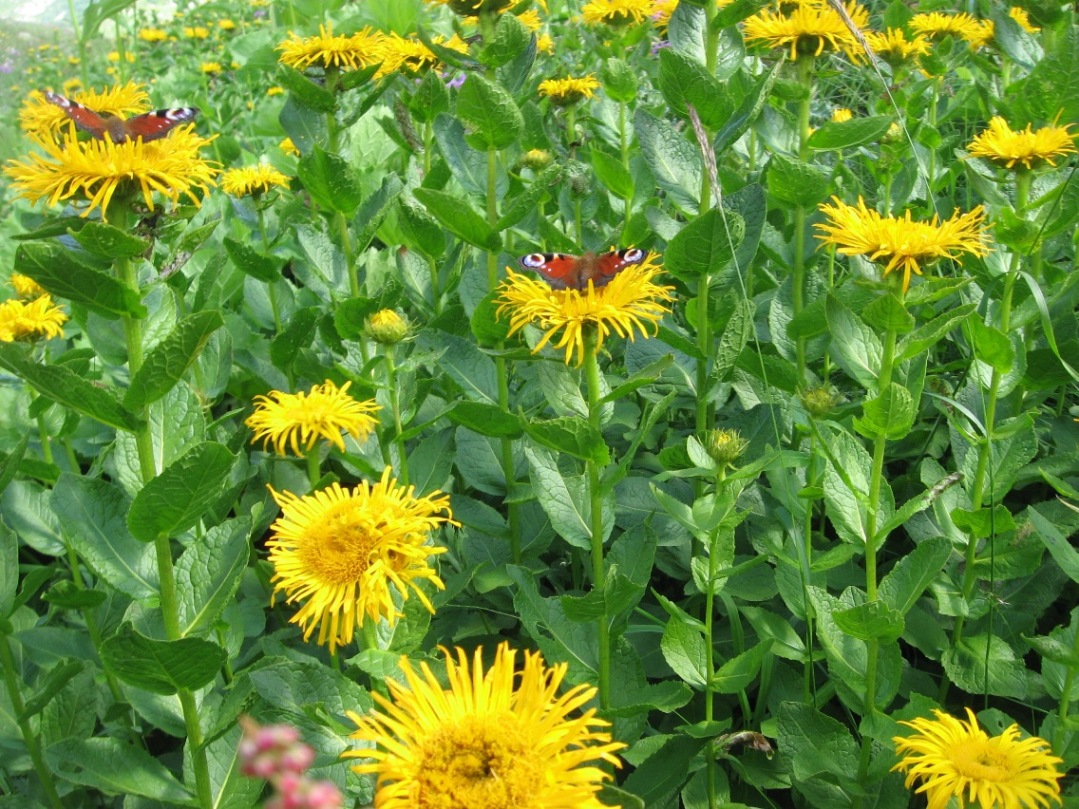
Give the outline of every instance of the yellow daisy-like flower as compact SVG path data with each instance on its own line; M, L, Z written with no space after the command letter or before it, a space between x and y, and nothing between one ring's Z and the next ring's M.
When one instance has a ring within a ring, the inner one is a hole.
M97 91L93 89L76 91L73 95L73 100L105 117L116 116L124 118L145 112L150 109L150 100L142 85L132 82ZM74 122L61 107L47 101L43 93L36 90L29 94L20 112L20 125L24 132L32 136L53 139L66 129L69 136L74 138L77 131ZM65 90L70 92L65 82Z
M757 43L772 48L789 48L792 61L803 55L821 56L825 51L844 51L853 63L866 58L861 45L844 20L825 0L804 0L791 8L778 11L766 8L745 20L744 30L747 43ZM852 0L844 5L850 18L859 30L868 29L869 17L867 9Z
M1023 30L1032 34L1041 31L1040 27L1033 25L1030 19L1029 14L1026 9L1016 6L1009 8L1009 16L1018 23Z
M991 119L988 129L977 135L967 148L972 156L985 158L1001 164L1010 169L1015 167L1017 163L1028 170L1044 163L1055 166L1055 159L1076 153L1073 134L1069 130L1070 126L1046 126L1034 131L1029 123L1024 130L1013 131L1003 117L996 116Z
M978 20L979 27L978 31L974 33L968 41L972 49L977 49L988 46L993 41L995 34L995 23L991 20Z
M265 94L269 97L280 95L284 95L285 91L283 87L277 86L276 85L268 88Z
M405 601L414 593L431 613L434 609L418 582L427 581L440 590L445 586L427 560L447 550L427 543L429 534L444 523L453 523L448 496L437 491L422 498L415 497L413 487L400 487L386 468L381 481L373 485L365 482L348 491L335 481L330 487L302 497L286 492L270 491L283 512L271 527L273 535L267 543L276 593L283 592L287 603L305 602L290 621L303 627L305 642L319 626L318 645L328 644L331 653L352 641L356 628L367 619L377 621L384 617L392 625L402 614L395 604L394 593Z
M582 9L582 17L585 22L592 25L604 24L617 26L629 23L638 24L649 18L653 11L653 0L590 0Z
M596 717L594 707L573 716L595 696L596 688L581 684L557 695L569 667L564 662L547 668L539 652L524 652L522 670L516 671L516 652L505 642L497 648L493 665L484 671L482 649L477 648L470 663L465 649L444 650L449 687L445 689L425 662L417 672L406 656L399 662L408 687L388 678L390 698L371 692L379 707L365 716L346 712L359 727L350 738L378 745L374 748L345 751L344 757L373 760L353 767L354 771L377 775L375 807L384 809L604 809L596 797L603 781L612 777L595 764L602 762L620 768L615 752L624 747L605 730L610 723Z
M202 62L200 65L200 71L205 74L217 74L223 71L221 63L212 61L210 62Z
M278 145L279 149L286 154L297 157L301 156L301 153L290 137L285 137Z
M853 112L847 108L837 108L832 112L831 121L835 123L840 123L847 122L853 119Z
M569 106L576 103L585 98L591 99L600 86L600 82L592 75L579 78L549 79L541 82L538 87L539 94L550 99L556 106Z
M597 351L612 332L633 340L637 331L646 336L650 324L654 326L669 309L664 303L673 300L673 287L658 285L652 280L662 271L650 255L643 263L630 266L620 272L605 286L597 289L590 280L585 290L570 289L556 290L545 282L508 270L508 279L499 287L498 316L509 313L510 336L534 321L545 333L533 352L538 352L551 341L557 350L565 349L565 363L570 365L576 352L576 364L580 365L584 359L586 329L596 329Z
M209 37L210 33L206 27L198 26L193 27L184 27L183 30L184 36L188 38L200 39L205 39Z
M312 67L358 70L381 61L384 36L368 27L350 35L333 35L332 25L319 25L319 35L301 38L290 31L290 38L276 46L281 53L278 61L299 71Z
M13 273L9 280L18 297L25 299L28 298L35 298L40 296L46 294L46 290L39 285L34 279L19 273Z
M227 18L218 20L217 25L220 30L227 31L233 31L236 27L236 23L232 20Z
M865 31L865 37L874 53L894 67L898 66L919 56L927 56L930 52L930 43L925 37L919 35L907 40L906 34L903 29L895 28L888 28L885 32Z
M980 41L984 37L985 29L981 22L970 14L964 13L953 14L938 12L916 13L909 22L909 27L917 33L933 39L940 39L946 36L960 38L970 42Z
M968 722L957 719L939 710L934 710L935 720L924 718L900 722L918 732L913 736L893 738L897 753L904 758L892 769L907 772L905 784L908 788L916 781L924 781L916 793L925 793L929 809L945 809L953 796L961 809L969 805L987 809L1039 809L1050 806L1050 801L1060 803L1060 789L1058 781L1063 775L1055 766L1063 761L1052 754L1048 743L1037 737L1022 739L1017 725L1013 724L998 736L990 737L979 727L974 713L967 707Z
M402 72L413 75L440 64L439 58L420 40L403 37L393 32L383 38L380 55L382 63L374 78L381 78L396 72ZM462 53L467 53L467 43L455 34L447 42L441 35L431 38L434 43Z
M349 381L339 388L328 379L324 384L313 386L309 393L300 392L295 394L272 390L267 396L255 396L256 410L244 423L254 431L252 443L262 440L265 446L272 442L276 453L283 456L289 446L294 455L301 456L311 451L320 438L326 439L341 451L345 450L342 431L351 435L360 443L365 441L378 422L371 414L376 413L380 407L372 400L360 402L348 395Z
M161 29L153 28L145 28L139 30L138 38L143 41L151 43L165 41L168 37L167 32Z
M543 25L538 9L530 8L517 16L517 19L531 32L537 32Z
M537 39L536 47L538 52L546 54L554 54L554 42L552 37L546 33L542 33Z
M119 51L112 51L107 54L107 61L117 63L121 61L121 55ZM127 63L135 63L136 58L133 52L126 51L123 58Z
M940 223L936 215L931 222L913 221L909 210L900 218L881 216L877 211L868 209L860 196L857 206L849 206L833 196L834 206L824 202L819 208L830 220L814 226L823 233L816 236L824 243L836 245L839 253L846 255L865 255L872 261L886 264L883 272L885 276L897 270L903 273L902 291L907 292L912 274L922 275L922 264L946 257L958 261L962 252L984 257L990 250L984 242L983 222L985 213L981 205L965 215L957 213L950 219Z
M109 139L82 141L66 138L61 145L41 138L37 141L46 154L32 153L22 162L10 160L4 170L20 194L33 203L47 197L49 206L76 197L89 202L89 206L81 213L84 217L100 207L102 220L107 220L108 205L119 189L122 195L140 193L148 209L154 210L153 191L160 192L176 204L182 194L199 206L198 188L206 192L219 170L201 157L198 150L211 142L195 133L193 124L176 128L167 138L146 142L140 138L116 144Z
M16 299L0 302L0 342L11 342L22 339L32 339L38 337L54 338L63 336L63 323L69 320L67 316L52 300L48 294L44 294L32 301L26 302Z
M275 187L289 187L289 178L269 165L263 164L227 170L222 175L219 185L225 193L235 197L250 196L260 196Z

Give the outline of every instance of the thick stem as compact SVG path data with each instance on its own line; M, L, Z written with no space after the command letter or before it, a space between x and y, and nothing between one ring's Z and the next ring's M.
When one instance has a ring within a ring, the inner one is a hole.
M390 344L385 346L385 356L388 390L394 421L395 431L394 442L398 450L399 482L404 486L409 486L409 474L406 450L404 441L396 374L396 365L395 361L396 345Z
M599 464L592 459L586 462L587 467L590 505L591 556L593 588L602 590L605 584L603 501ZM584 373L586 384L589 428L597 434L601 431L601 381L597 355L598 351L598 335L594 324L587 324L583 330L584 346ZM608 616L605 607L603 613L597 620L598 640L598 685L601 709L610 708L610 671L611 655Z

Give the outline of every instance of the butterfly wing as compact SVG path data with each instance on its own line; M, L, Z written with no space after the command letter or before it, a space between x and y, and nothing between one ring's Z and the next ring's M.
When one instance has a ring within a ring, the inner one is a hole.
M569 288L580 289L581 285L579 257L572 255L560 253L532 253L520 258L519 262L522 267L539 273L552 288L560 290Z
M596 256L591 264L591 277L594 287L599 288L605 286L620 272L629 266L643 263L647 256L647 251L635 248L626 248ZM587 278L584 277L582 286L586 285Z
M61 95L48 91L43 94L47 101L61 108L74 122L79 129L89 132L97 139L101 139L109 128L107 120L97 113L84 106Z
M141 137L145 142L165 137L175 126L195 119L200 111L194 107L181 107L170 109L161 109L139 115L123 121L123 129L128 138L134 139Z

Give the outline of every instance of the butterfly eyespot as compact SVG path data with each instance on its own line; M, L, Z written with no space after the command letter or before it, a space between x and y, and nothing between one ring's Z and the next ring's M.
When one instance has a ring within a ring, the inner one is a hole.
M520 263L527 268L536 268L541 267L546 264L547 258L544 254L538 253L534 253L523 256L520 260Z
M636 263L641 261L645 256L645 251L637 248L632 248L621 251L620 255L623 262L630 263Z

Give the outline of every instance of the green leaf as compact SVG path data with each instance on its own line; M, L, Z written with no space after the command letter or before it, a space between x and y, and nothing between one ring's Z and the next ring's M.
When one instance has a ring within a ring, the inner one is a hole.
M863 118L856 118L842 123L828 122L824 124L811 135L808 141L809 148L820 151L846 149L879 141L888 130L893 120L889 115Z
M698 629L672 617L667 623L660 641L660 646L664 659L678 677L697 690L703 690L708 682L708 676L705 638Z
M147 252L151 245L148 241L137 237L115 227L101 222L89 222L73 234L74 238L87 252L96 257L106 259L139 256Z
M880 600L889 605L900 616L905 616L914 605L925 590L940 573L951 554L952 549L949 541L941 536L922 541L909 553L898 561L880 583L878 594Z
M76 304L81 304L108 318L114 319L120 314L143 319L147 311L140 301L138 294L109 274L89 267L74 258L71 252L54 243L21 244L15 252L14 271L29 276L54 296L65 298Z
M874 390L877 386L877 377L883 358L883 345L875 330L868 326L833 295L828 295L826 302L826 316L832 339L831 346L841 367L861 385L868 390Z
M446 415L454 422L482 435L513 438L519 437L524 432L520 420L515 416L506 412L499 406L482 402L466 401L458 401Z
M446 247L445 232L435 219L410 196L401 195L398 199L399 223L407 239L406 244L431 259L437 259L445 253ZM432 75L431 70L425 75Z
M1079 583L1079 552L1070 543L1064 533L1038 511L1036 507L1030 506L1027 511L1033 527L1059 567L1074 582Z
M568 477L561 471L552 453L544 448L526 444L525 453L529 461L530 475L536 497L558 534L569 544L582 549L589 549L591 536L591 507L583 478L579 475Z
M458 195L447 192L417 187L414 192L416 199L440 222L452 233L469 244L484 250L495 251L501 249L501 239L498 233L489 226L485 219Z
M282 369L290 369L302 350L310 346L316 335L316 328L323 311L318 307L312 306L294 310L283 330L272 339L270 347L270 357L275 367Z
M224 611L233 601L247 566L251 552L249 537L251 530L251 520L246 517L227 521L208 530L180 556L175 565L175 577L180 599L180 637L209 633Z
M765 658L770 652L773 644L772 640L765 640L752 648L730 660L721 666L712 677L709 684L709 691L714 693L735 694L746 688L758 679L758 673Z
M513 97L504 89L478 74L472 73L457 94L457 115L471 130L472 134L467 137L468 142L476 148L485 149L501 149L515 142L524 129L524 119Z
M0 520L0 619L5 619L10 615L14 602L20 578L18 559L18 536L4 522Z
M430 123L436 118L438 114L448 112L450 108L450 98L448 90L438 71L427 70L408 102L409 110L415 119L424 123Z
M953 684L970 694L987 694L1024 700L1028 695L1027 672L1022 659L1018 658L1011 646L1001 637L983 634L975 636L965 636L958 645L945 651L942 657L942 663L946 674Z
M620 159L594 146L590 150L592 166L596 176L602 185L615 195L623 199L632 199L634 188L633 177Z
M155 694L170 695L181 689L197 689L212 681L228 659L226 651L216 644L197 638L185 638L174 641L153 640L138 633L129 622L125 622L113 636L105 640L100 649L102 659L107 669L124 682Z
M896 293L890 291L872 300L860 310L862 319L869 325L883 331L889 330L894 331L898 334L906 334L912 331L916 322L914 318L907 310L902 301Z
M18 375L42 395L70 409L90 417L106 425L133 432L139 428L142 423L138 417L124 408L111 392L95 385L63 366L40 365L28 359L21 345L10 343L0 345L0 366Z
M159 594L159 581L154 548L134 538L128 530L126 522L131 500L120 485L102 479L64 473L59 478L51 496L52 505L65 537L83 562L110 586L136 600L156 598Z
M546 168L520 193L504 202L502 208L502 214L496 225L496 230L501 231L514 225L536 210L541 200L546 196L552 193L562 178L564 171L562 164L554 163Z
M15 446L0 462L0 495L15 477L25 456L29 441L29 434L25 434L19 440Z
M230 474L235 457L224 445L211 442L204 442L194 446L147 483L133 501L127 522L132 535L145 542L151 542L159 537L172 537L195 525L220 495Z
M109 795L126 796L139 796L152 800L188 805L194 797L179 783L168 769L142 747L125 743L112 737L96 737L82 740L67 740L48 746L46 753L50 769L59 778L67 782L84 785Z
M777 711L776 736L779 748L790 763L790 775L794 783L810 805L838 809L855 805L854 798L861 791L857 786L858 760L858 748L846 727L836 720L803 703L783 702Z
M654 116L639 108L634 117L634 125L643 156L659 188L667 194L674 205L689 213L696 213L699 207L702 171L700 154L686 139L684 135L663 119Z
M364 200L355 217L354 240L354 249L357 253L366 250L388 214L403 191L403 183L396 174L390 174L384 177L378 190Z
M1048 660L1075 670L1079 668L1079 653L1073 647L1053 638L1044 636L1036 636L1030 637L1023 634L1023 638L1043 660Z
M994 535L998 535L1016 530L1017 526L1015 521L1009 510L1004 505L997 505L992 507L983 507L975 511L959 508L953 509L950 515L954 524L958 529L979 539L984 539Z
M838 628L852 637L866 641L875 639L884 643L891 643L898 639L904 631L904 623L903 616L885 602L879 600L865 603L843 610L834 612L832 616Z
M739 297L736 302L734 309L721 336L720 343L716 353L712 374L717 380L724 381L735 367L740 356L753 334L754 325L755 305L752 301Z
M711 208L684 226L670 242L664 255L664 269L683 281L694 282L706 275L714 275L724 268L731 259L745 234L745 223L738 214L718 208Z
M1007 335L998 329L987 325L978 318L971 318L968 323L970 330L974 352L978 359L986 363L996 371L1003 375L1012 372L1015 364L1015 352Z
M461 389L465 397L471 400L494 404L498 404L498 378L495 363L471 341L443 332L429 330L421 333L416 344L432 355L439 371L448 375Z
M660 61L658 82L660 89L672 112L681 117L688 116L688 106L694 107L703 126L708 130L715 130L731 116L730 104L722 85L696 60L671 48L665 48L659 52Z
M858 431L869 438L884 436L892 440L897 440L906 436L913 425L917 412L910 392L904 387L892 382L883 392L864 403L862 418L856 420L855 426Z
M285 259L262 253L248 244L226 236L223 241L227 254L235 266L246 274L262 282L271 283L280 279Z
M767 168L767 184L769 191L779 202L804 208L813 208L828 196L829 178L824 171L811 164L783 156L777 153L772 155Z
M83 43L90 44L97 37L97 33L101 25L107 20L117 18L125 10L136 4L137 0L96 0L86 6L82 18L82 28L80 35Z
M638 797L646 807L658 807L669 806L686 781L690 764L705 745L705 741L693 739L681 734L663 740L662 746L635 768L622 785L625 790Z
M784 61L778 59L767 73L763 74L743 100L739 107L727 120L714 138L712 146L717 156L721 156L741 138L761 113L784 66Z
M304 154L310 152L316 144L325 144L328 140L328 131L325 114L312 114L311 108L301 102L298 98L298 94L290 94L280 112L279 121L282 128L299 151Z
M124 398L124 407L137 412L166 395L183 377L194 363L214 332L225 324L219 311L210 309L191 314L176 324L171 333L148 353L143 364L135 374Z
M541 445L549 449L604 466L610 462L609 450L601 434L592 428L583 419L571 417L544 420L530 419L522 416L520 423L529 437Z
M434 127L435 137L440 151L453 176L469 194L482 198L486 196L487 159L485 153L474 149L467 143L463 125L459 120L447 114L436 116ZM428 183L428 187L439 187Z
M605 60L601 73L601 78L606 96L615 102L630 103L636 98L638 87L636 72L626 60L612 57Z
M489 67L500 67L512 61L525 52L529 45L531 34L522 22L513 14L502 14L498 16L493 35L484 45L478 56L480 62Z
M290 98L307 109L306 114L311 116L311 110L322 114L336 112L336 99L333 93L325 87L315 83L298 71L285 65L279 65L277 72L277 79L280 84L290 91Z
M297 175L315 203L324 210L340 212L349 217L356 211L362 200L362 189L349 163L339 155L324 151L321 147L315 146L312 150L303 155L297 166Z
M26 700L23 711L17 717L17 721L22 722L31 718L41 712L64 686L73 678L82 672L85 666L84 662L68 660L63 662L50 669L44 681L30 698Z
M896 362L902 362L912 358L934 346L946 334L956 328L976 310L976 304L964 304L948 310L912 332L901 340L898 344Z

